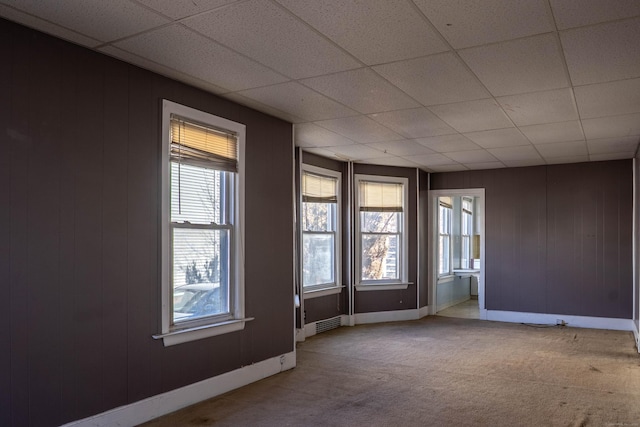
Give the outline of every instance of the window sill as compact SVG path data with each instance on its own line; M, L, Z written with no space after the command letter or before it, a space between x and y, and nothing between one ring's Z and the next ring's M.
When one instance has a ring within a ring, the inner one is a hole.
M452 281L455 279L456 275L454 274L450 274L446 275L443 275L438 277L437 282L438 284L451 282Z
M235 319L218 323L172 331L165 334L152 335L154 339L162 339L165 347L206 338L245 329L244 328L245 323L255 319L253 318L245 318L243 319Z
M344 286L333 287L329 288L316 289L310 290L305 290L303 294L304 299L310 299L330 295L341 293Z
M371 284L360 284L354 286L357 291L368 291L391 290L398 290L407 289L410 282L404 283L393 283Z

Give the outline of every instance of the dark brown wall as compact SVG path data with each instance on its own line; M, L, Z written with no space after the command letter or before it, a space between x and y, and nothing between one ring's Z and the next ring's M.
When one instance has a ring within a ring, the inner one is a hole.
M429 217L428 209L429 187L429 174L419 169L419 175L418 222L419 226L418 233L418 246L419 250L418 257L418 264L419 272L418 276L419 296L419 308L429 305L428 290L428 258L429 242L428 237Z
M342 186L341 190L342 198L342 284L346 285L340 294L305 299L304 304L304 319L306 324L349 313L347 288L350 282L349 273L347 267L347 258L349 255L349 247L350 241L346 227L349 215L348 204L348 178L347 163L317 155L303 151L302 158L303 163L331 170L337 171L342 173Z
M0 286L7 304L1 313L0 349L0 425L28 426L57 425L127 404L293 350L293 266L291 194L292 172L291 125L168 79L0 19L0 179ZM159 188L160 106L163 98L246 124L246 315L255 319L242 331L166 348L150 337L161 330L159 267Z
M355 291L354 300L354 313L362 313L414 309L418 308L417 301L417 270L418 266L417 251L417 182L416 169L408 168L360 164L354 164L354 174L360 174L401 177L408 178L409 185L408 192L409 196L408 207L408 279L411 284L404 290L366 291Z
M477 171L431 174L431 189L485 188L486 264L486 308L492 310L563 314L631 319L633 305L632 258L632 160L614 161Z

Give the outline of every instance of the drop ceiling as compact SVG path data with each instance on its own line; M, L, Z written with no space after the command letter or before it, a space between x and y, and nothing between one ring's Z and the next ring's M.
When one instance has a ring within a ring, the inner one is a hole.
M415 167L430 171L452 171L633 158L640 138L640 0L125 0L0 0L0 16L195 86L294 123L296 145L319 155L365 163Z

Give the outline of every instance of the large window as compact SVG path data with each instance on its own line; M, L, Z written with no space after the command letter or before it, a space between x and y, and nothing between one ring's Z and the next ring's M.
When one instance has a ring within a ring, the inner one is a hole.
M243 125L164 100L163 107L163 202L162 265L163 320L162 336L166 345L240 329L244 323L242 239L242 155L244 140L244 125Z
M452 227L452 203L450 197L440 197L438 200L438 275L449 275L452 271L452 247L451 243Z
M407 178L400 178L356 175L355 180L357 207L356 229L358 230L357 245L357 270L359 274L358 283L363 284L402 283L407 281L406 236L406 222Z
M314 167L307 165L303 165L302 182L302 202L301 215L302 237L302 283L305 291L339 287L339 257L340 229L339 225L340 173Z
M471 237L473 234L473 199L462 197L462 204L461 227L461 268L472 268L472 256Z

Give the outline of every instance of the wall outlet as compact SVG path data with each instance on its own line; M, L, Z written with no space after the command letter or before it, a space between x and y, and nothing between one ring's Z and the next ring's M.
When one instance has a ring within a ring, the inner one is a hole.
M565 326L568 324L562 319L556 319L556 325Z

